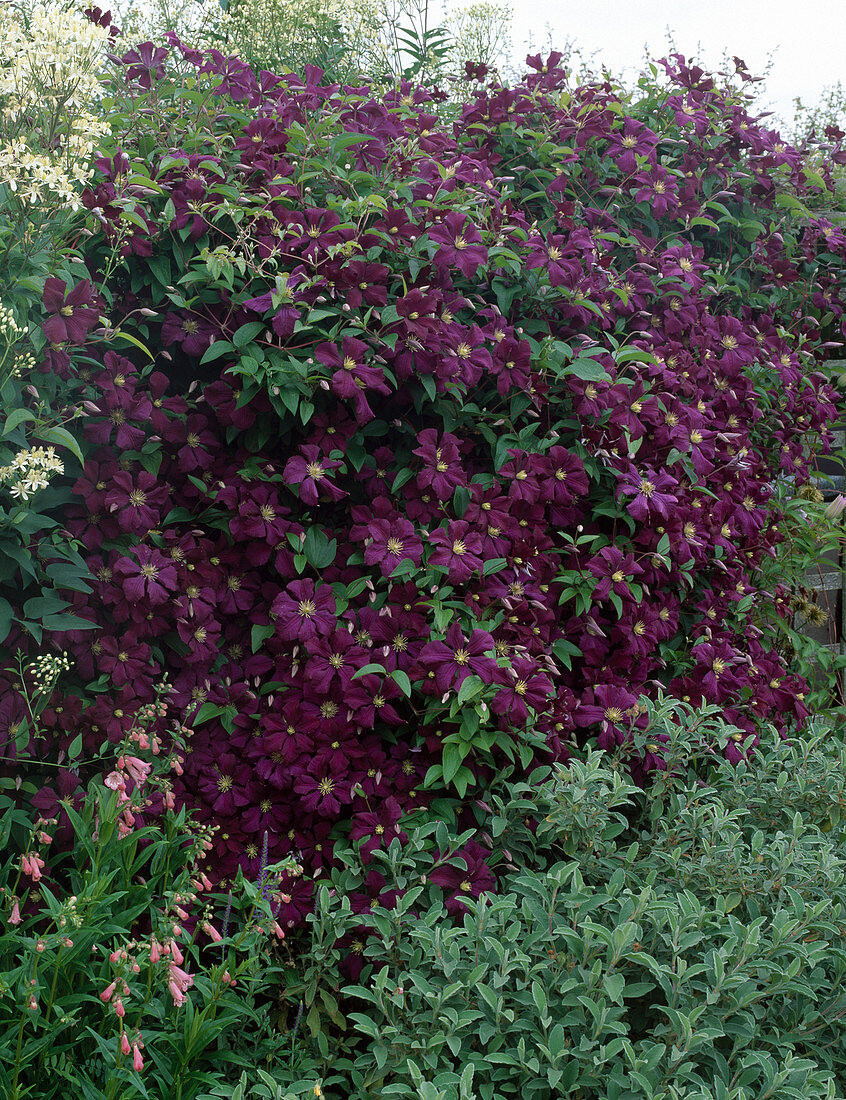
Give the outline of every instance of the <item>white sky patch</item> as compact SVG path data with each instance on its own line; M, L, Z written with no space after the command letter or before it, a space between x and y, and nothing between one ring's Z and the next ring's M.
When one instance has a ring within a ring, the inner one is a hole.
M677 51L696 60L705 68L719 68L724 53L741 57L753 75L763 75L771 54L773 63L761 102L786 120L793 117L793 100L799 96L807 107L819 102L824 88L841 80L846 84L846 0L699 0L607 0L565 3L560 0L513 0L512 57L523 61L527 39L540 46L547 41L546 24L550 26L552 43L570 38L583 54L606 66L616 75L631 75L640 70L644 57L661 58L669 53L668 27Z

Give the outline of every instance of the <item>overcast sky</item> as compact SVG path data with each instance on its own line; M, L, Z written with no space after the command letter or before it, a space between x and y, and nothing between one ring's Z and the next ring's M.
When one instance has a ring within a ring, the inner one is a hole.
M524 57L527 38L541 45L546 41L545 24L551 25L553 43L571 37L587 56L596 52L596 59L618 74L625 66L638 67L646 51L652 58L666 56L669 48L667 30L671 31L677 52L718 67L724 51L744 59L753 75L763 74L771 53L774 61L766 87L766 99L781 116L792 117L792 102L798 95L808 106L818 101L825 86L840 80L846 85L846 0L679 0L673 3L660 0L511 0L514 12L513 43L515 58Z

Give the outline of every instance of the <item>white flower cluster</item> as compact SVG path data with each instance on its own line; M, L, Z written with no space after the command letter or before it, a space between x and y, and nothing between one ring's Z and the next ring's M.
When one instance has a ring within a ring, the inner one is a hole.
M38 692L42 692L46 689L50 689L63 671L68 671L72 666L66 650L61 656L53 655L39 655L29 664L29 671L33 678L35 687Z
M91 109L102 95L100 76L104 66L108 35L106 30L91 23L80 11L65 4L36 4L25 22L6 5L0 9L0 183L16 194L19 200L31 206L58 199L78 209L78 190L89 179L92 154L109 125Z
M46 487L52 474L64 472L63 461L56 456L54 448L34 447L16 454L10 466L0 467L0 482L5 482L12 497L25 501L38 491Z
M66 113L88 108L101 94L100 78L109 39L105 29L94 24L72 6L54 4L36 4L25 23L5 5L0 11L0 96L4 97L4 112L18 111L34 105L28 98L35 87L55 105L60 104Z
M16 321L13 311L9 308L0 304L0 336L6 337L7 343L11 344L14 343L24 330Z

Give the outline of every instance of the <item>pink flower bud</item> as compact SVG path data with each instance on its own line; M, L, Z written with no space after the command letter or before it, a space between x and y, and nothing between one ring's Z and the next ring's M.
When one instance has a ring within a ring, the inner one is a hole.
M125 1031L121 1034L120 1045L121 1052L124 1056L128 1056L131 1052L131 1048L128 1037Z
M19 903L17 899L15 899L12 908L11 913L8 919L8 923L15 926L20 924L22 920L19 907Z
M117 1016L122 1019L125 1015L125 1009L123 1005L122 1001L119 996L114 1003L114 1009Z
M100 993L100 998L103 1003L108 1003L111 999L114 993L118 981L113 981Z
M202 926L203 929L213 942L222 942L222 936L210 922L206 921Z
M144 1064L143 1058L140 1052L139 1046L137 1043L133 1045L133 1070L140 1072L143 1070Z

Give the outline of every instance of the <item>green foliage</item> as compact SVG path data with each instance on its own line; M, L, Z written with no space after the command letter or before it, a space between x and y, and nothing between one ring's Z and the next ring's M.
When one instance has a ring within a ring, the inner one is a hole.
M143 751L143 730L155 714L149 710L118 748L116 771L90 784L86 800L59 802L55 817L33 817L14 796L15 779L0 778L0 839L7 858L0 876L4 931L0 936L0 1094L7 1099L76 1097L128 1100L133 1097L187 1100L220 1080L226 1069L250 1065L269 1045L271 1033L261 995L277 974L266 952L274 868L267 868L258 884L238 876L229 898L200 895L210 830L193 824L184 810L162 809L157 816L140 817L167 797L171 757ZM131 798L121 785L131 774L140 780ZM50 886L40 879L49 860ZM222 935L216 927L224 910Z
M408 845L375 855L389 887L403 892L396 909L353 913L348 900L368 871L351 850L341 853L344 866L319 893L312 947L300 984L291 981L287 997L304 997L323 1027L302 1035L291 1073L321 1073L326 1097L538 1098L708 1100L841 1096L846 1070L843 934L846 930L846 847L839 823L846 792L846 755L820 723L798 744L773 743L759 749L750 762L731 767L715 751L738 733L712 708L700 712L670 700L650 705L646 738L671 737L667 770L644 792L625 779L622 759L599 753L523 782L498 784L482 817L500 853L498 895L467 899L464 917L451 924L439 891L427 879L448 844L445 824L431 821L411 831ZM352 929L369 933L361 978L350 986L339 972ZM338 1031L324 1010L337 1000L344 1018Z

